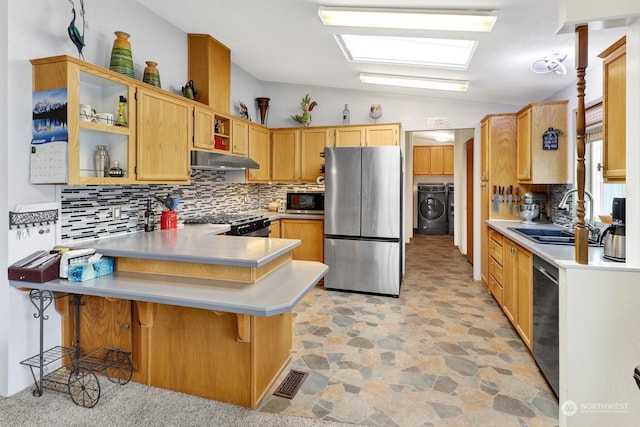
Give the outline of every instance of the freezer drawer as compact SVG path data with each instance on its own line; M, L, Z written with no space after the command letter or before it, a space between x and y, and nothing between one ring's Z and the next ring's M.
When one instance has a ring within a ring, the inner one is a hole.
M324 280L325 289L333 289L381 294L398 296L400 287L400 242L325 238L325 262L330 268Z

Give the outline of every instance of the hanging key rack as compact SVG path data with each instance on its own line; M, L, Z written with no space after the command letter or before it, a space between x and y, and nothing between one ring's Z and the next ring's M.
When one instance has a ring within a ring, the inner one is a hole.
M22 227L26 228L47 225L56 223L58 219L58 209L51 209L53 210L48 210L25 212L17 212L9 211L9 228L11 229L15 228L18 229Z

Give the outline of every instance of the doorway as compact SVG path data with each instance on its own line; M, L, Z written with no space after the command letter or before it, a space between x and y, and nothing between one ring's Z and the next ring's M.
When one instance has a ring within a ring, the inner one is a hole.
M447 208L451 207L447 215L447 220L452 223L451 227L447 226L446 234L452 236L453 243L463 254L467 254L469 245L467 235L473 231L468 229L466 217L467 187L472 194L473 187L468 187L467 181L468 171L465 151L467 142L473 139L474 133L474 128L465 128L461 129L447 129L412 131L408 131L406 135L407 149L411 150L411 154L406 156L412 160L406 166L406 174L412 178L407 180L407 184L411 185L411 189L406 196L411 197L412 202L407 204L407 221L414 233L418 230L419 186L443 183L447 188L447 196L451 195L451 201L447 200Z

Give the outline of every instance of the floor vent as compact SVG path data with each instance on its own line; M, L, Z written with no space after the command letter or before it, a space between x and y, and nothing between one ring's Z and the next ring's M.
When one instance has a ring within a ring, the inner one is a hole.
M283 381L277 390L273 393L274 395L290 399L292 399L298 391L301 386L308 375L308 372L299 371L295 370L291 370L287 376Z

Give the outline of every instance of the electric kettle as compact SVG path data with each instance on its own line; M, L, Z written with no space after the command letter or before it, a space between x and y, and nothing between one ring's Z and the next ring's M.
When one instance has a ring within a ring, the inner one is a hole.
M626 254L625 251L625 228L624 224L613 224L604 230L600 237L600 246L604 241L603 256L606 259L614 261L624 262Z
M626 258L625 246L626 247L625 227L624 223L625 219L625 198L614 198L612 205L612 215L614 223L604 230L600 237L600 245L604 244L603 253L603 258L614 261L624 262Z

